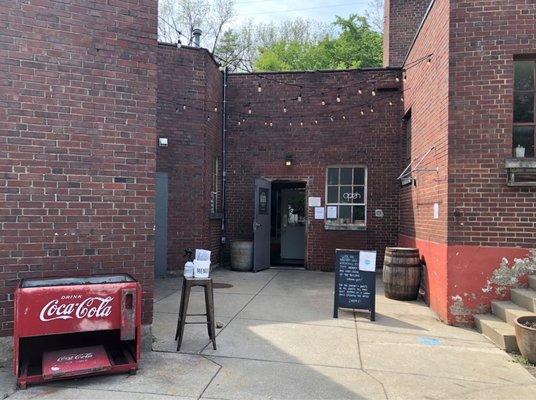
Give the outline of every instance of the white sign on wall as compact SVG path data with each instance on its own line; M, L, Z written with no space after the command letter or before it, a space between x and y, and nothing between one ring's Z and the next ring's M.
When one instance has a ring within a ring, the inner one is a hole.
M308 202L309 207L320 207L321 205L321 198L319 197L309 197Z
M319 220L323 220L325 216L325 208L323 207L315 207L315 219Z

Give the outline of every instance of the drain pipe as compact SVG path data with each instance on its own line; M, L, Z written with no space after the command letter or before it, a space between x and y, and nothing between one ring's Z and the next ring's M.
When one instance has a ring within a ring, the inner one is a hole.
M223 71L223 93L222 116L222 212L221 229L222 233L221 242L223 248L222 257L222 261L224 258L225 251L225 246L227 242L227 203L226 199L227 167L227 148L226 144L227 128L227 97L228 75L228 67L226 66Z

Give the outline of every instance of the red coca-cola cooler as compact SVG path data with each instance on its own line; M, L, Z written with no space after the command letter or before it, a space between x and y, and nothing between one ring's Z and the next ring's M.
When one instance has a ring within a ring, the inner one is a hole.
M22 279L15 293L14 342L13 366L19 387L24 388L29 384L74 377L107 373L136 372L140 358L141 338L141 288L138 282L126 274L73 278Z

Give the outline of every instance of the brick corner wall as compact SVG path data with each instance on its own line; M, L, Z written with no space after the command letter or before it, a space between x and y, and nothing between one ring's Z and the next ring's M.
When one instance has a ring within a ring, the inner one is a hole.
M13 291L20 278L116 273L130 273L141 282L143 289L143 323L152 322L153 272L154 181L156 129L156 38L157 4L156 0L141 0L136 2L72 1L3 1L0 5L0 160L0 324L0 336L10 335L13 327Z

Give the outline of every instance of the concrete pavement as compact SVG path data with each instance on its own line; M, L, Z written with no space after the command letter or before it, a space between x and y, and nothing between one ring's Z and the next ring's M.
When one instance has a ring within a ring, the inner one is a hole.
M214 351L209 344L205 325L187 325L181 354L175 352L176 343L173 339L180 295L180 280L175 278L156 281L153 333L155 337L153 353L144 353L141 369L136 376L121 375L97 377L53 383L12 393L8 399L94 399L99 397L114 399L410 399L517 399L536 398L536 380L522 366L475 331L447 326L437 320L433 313L421 302L398 302L384 298L380 283L377 295L377 321L369 321L366 314L342 311L339 319L332 319L334 275L329 273L273 269L254 274L218 270L213 273L214 282L231 284L229 288L215 289L215 320L222 322L223 328L217 330L218 350ZM203 311L203 294L197 289L190 300L190 312ZM0 384L13 386L12 378L0 369Z

